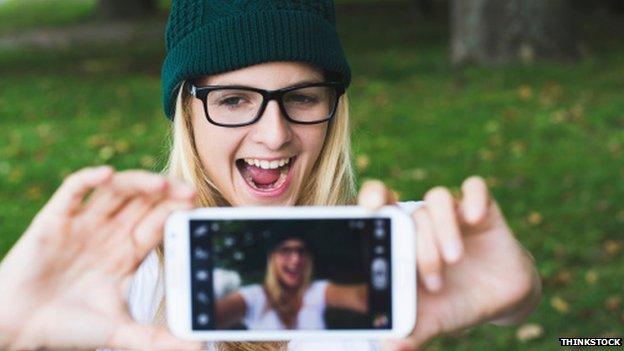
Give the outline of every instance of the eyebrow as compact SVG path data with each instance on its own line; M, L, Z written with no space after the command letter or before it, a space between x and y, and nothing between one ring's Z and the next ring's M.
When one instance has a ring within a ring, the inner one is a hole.
M280 89L289 88L301 85L310 84L321 83L325 81L322 79L305 79L300 81L299 81L287 86L278 89ZM245 84L238 83L229 81L225 81L217 84L204 84L202 81L202 85L221 86L238 86L259 89L258 87Z

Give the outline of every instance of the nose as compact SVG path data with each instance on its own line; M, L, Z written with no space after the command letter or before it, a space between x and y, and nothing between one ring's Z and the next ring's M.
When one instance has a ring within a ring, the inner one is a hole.
M293 253L289 255L289 262L294 265L298 265L302 262L303 258L301 253L297 252L293 252Z
M278 150L292 140L292 131L289 122L284 118L277 102L275 101L269 101L260 119L253 125L252 140L265 145L272 150Z

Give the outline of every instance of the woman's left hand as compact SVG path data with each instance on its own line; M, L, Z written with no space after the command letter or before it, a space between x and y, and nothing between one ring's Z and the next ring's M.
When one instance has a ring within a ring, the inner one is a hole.
M417 229L417 266L419 279L417 303L417 320L415 329L409 338L389 344L390 348L396 350L410 350L417 349L436 336L490 321L501 325L518 323L531 313L539 301L541 293L541 283L532 258L516 239L507 224L496 201L491 198L484 180L476 175L463 181L461 199L455 199L447 188L436 187L427 192L424 198L424 204L412 213ZM373 209L396 202L391 191L378 181L369 181L363 185L358 198L358 204Z

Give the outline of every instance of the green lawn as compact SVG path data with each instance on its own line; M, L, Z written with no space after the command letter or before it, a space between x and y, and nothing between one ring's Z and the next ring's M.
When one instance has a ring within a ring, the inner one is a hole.
M419 199L431 186L442 185L456 188L464 178L475 173L486 177L520 241L532 251L544 280L544 298L538 310L528 321L544 328L541 336L525 343L516 339L517 328L482 327L437 341L430 349L479 350L559 349L558 336L624 336L624 260L623 256L624 200L624 93L624 42L602 39L604 27L589 24L583 28L589 39L586 59L577 63L541 62L532 66L454 70L448 65L447 29L443 18L410 20L400 1L383 4L355 4L338 5L340 30L355 77L350 92L354 130L354 150L360 178L381 178L398 190L402 199ZM0 52L0 169L0 254L7 251L66 174L83 166L106 163L121 169L140 167L159 170L166 154L168 123L161 110L159 71L162 49L161 36L136 45L70 48L52 52ZM40 22L31 20L40 16L44 1L35 1L31 14L25 0L15 17L15 0L0 6L0 34L31 28L35 23L58 26L69 21L85 21L92 16L93 1L57 0L63 10Z

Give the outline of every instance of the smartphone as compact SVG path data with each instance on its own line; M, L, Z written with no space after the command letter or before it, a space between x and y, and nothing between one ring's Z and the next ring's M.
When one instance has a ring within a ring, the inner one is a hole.
M172 332L181 338L206 341L319 340L379 339L404 337L413 330L416 320L415 228L410 217L398 207L386 206L375 212L356 206L331 207L250 207L206 208L172 213L166 222L164 243L165 255L165 279L167 322Z

